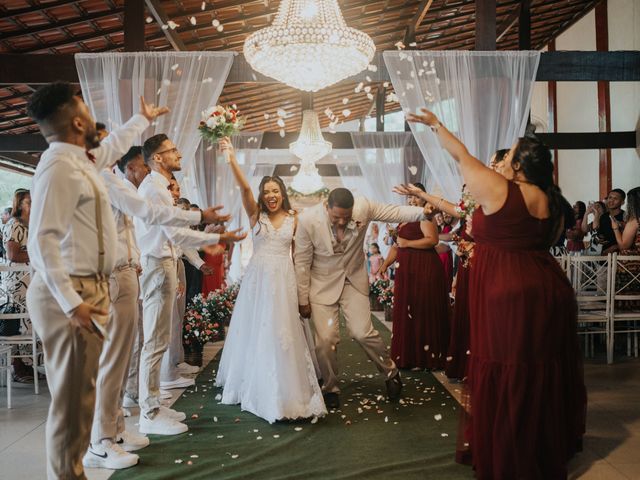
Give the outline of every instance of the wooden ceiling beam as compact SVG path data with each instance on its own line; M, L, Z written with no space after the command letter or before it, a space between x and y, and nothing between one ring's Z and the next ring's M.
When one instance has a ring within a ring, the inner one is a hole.
M163 8L159 0L145 0L145 3L149 11L161 28L165 36L175 51L186 51L188 49L181 38L179 34L175 29L167 28L162 29L162 26L167 26L170 19L169 18Z
M70 19L47 24L31 28L8 32L0 35L0 41L8 40L19 37L38 34L52 30L56 30L80 24L84 24L88 22L118 15L124 12L125 8L117 8L113 10L108 10Z
M39 4L39 5L22 8L14 9L8 9L0 16L0 20L5 20L10 18L27 14L36 13L42 12L42 11L59 7L72 4L76 4L78 0L59 0L59 1L46 4Z
M422 0L418 7L416 12L407 26L405 32L403 40L404 45L408 46L415 41L416 31L423 21L433 2L433 0Z

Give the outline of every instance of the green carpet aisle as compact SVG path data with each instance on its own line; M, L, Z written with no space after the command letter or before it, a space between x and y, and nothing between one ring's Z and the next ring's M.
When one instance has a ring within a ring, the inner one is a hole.
M338 349L342 378L342 408L313 424L308 421L279 423L271 425L250 414L241 412L238 406L219 405L216 399L221 390L213 386L214 371L217 367L219 356L198 376L196 387L189 390L172 407L186 413L190 432L176 437L150 436L152 445L139 452L142 461L138 466L114 474L111 479L301 479L472 479L471 469L454 463L454 456L459 408L458 404L431 374L420 372L403 372L404 398L402 403L388 403L385 398L383 381L358 345L345 337L346 333L342 325L343 340ZM376 321L388 345L390 333Z

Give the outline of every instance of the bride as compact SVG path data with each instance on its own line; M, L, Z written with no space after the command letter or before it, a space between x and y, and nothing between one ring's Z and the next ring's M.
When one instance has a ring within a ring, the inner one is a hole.
M297 219L291 208L283 181L277 176L263 178L260 184L258 200L255 200L248 182L236 159L234 149L227 137L218 142L229 162L235 178L241 190L244 208L249 218L253 236L254 252L244 276L236 302L216 379L216 385L223 387L222 404L241 404L242 410L248 411L272 423L281 419L307 418L326 414L326 409L299 317L296 279L291 254Z

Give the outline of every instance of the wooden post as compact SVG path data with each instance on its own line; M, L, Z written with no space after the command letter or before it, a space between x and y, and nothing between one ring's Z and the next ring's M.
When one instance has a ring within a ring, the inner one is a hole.
M476 15L475 24L475 50L496 50L496 0L475 0Z
M557 85L556 81L548 81L548 129L550 133L558 133L557 116ZM554 173L554 182L557 186L559 181L558 166L558 149L554 147L553 151ZM552 40L548 46L548 51L555 51L555 40Z
M598 108L599 132L611 132L610 96L609 81L598 81ZM597 51L608 51L608 17L607 12L608 4L607 0L602 0L595 8L596 47ZM599 199L604 198L612 188L611 149L599 149Z
M531 23L530 0L521 0L519 16L519 28L518 32L519 44L519 50L531 50Z
M376 131L380 132L384 131L384 124L385 106L386 90L384 86L378 88L376 98Z
M144 2L138 0L134 1L130 0L125 0L124 5L124 50L128 52L145 51L145 31Z

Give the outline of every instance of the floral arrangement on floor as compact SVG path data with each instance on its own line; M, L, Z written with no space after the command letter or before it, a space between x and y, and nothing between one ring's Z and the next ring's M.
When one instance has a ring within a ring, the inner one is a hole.
M239 133L245 122L245 119L239 115L239 111L234 103L233 105L226 107L219 105L209 108L202 113L202 119L199 124L198 129L204 139L208 140L212 143L216 143L219 139Z
M227 324L232 314L239 289L239 284L232 284L224 289L220 289L209 293L206 297L201 294L196 295L186 309L183 325L183 344L188 345L203 345L209 342L214 342L220 340L224 337L224 325Z
M386 279L379 279L370 284L370 294L377 298L378 302L384 307L389 307L393 305L393 281Z

